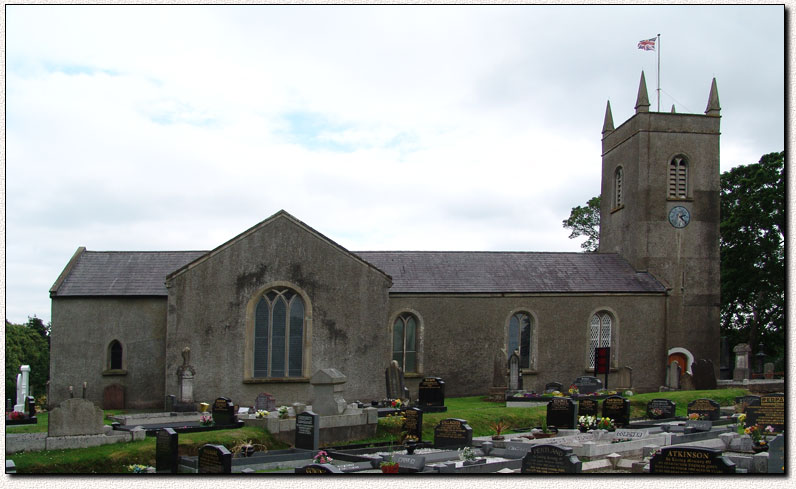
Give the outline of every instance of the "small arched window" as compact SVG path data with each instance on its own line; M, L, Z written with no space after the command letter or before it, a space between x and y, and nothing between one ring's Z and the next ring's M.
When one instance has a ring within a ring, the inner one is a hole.
M623 169L621 166L616 169L614 176L614 193L613 208L616 209L623 205Z
M303 359L305 320L305 305L300 295L288 288L275 288L267 291L260 297L255 310L254 332L253 373L254 377L266 378L301 377L303 373Z
M392 359L396 361L405 373L417 373L417 359L419 322L413 314L409 313L403 313L396 318L393 324Z
M671 199L685 199L688 195L687 180L688 182L688 163L685 157L681 155L678 155L671 160L669 166L669 176L668 197Z
M611 347L612 329L613 320L610 314L605 311L600 311L592 316L589 327L589 354L588 368L595 368L595 348L602 347Z
M514 351L518 351L520 362L520 368L527 369L533 369L533 351L534 321L530 314L524 312L520 312L512 315L509 321L508 336L508 349L507 354L511 355Z
M114 340L109 344L108 351L108 369L113 370L119 370L123 369L123 348L121 344L118 340Z

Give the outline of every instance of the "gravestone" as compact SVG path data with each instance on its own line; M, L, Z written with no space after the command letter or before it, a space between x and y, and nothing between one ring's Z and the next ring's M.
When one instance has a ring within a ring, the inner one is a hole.
M574 429L577 424L577 420L575 403L569 398L557 397L550 400L547 405L547 412L546 416L547 426L552 427L570 429Z
M717 449L683 446L670 446L657 451L650 460L650 474L735 474L735 464L722 455L722 451Z
M270 393L264 392L259 394L255 400L254 406L256 411L264 410L269 412L276 411L276 405L274 397Z
M416 437L418 442L422 441L422 432L423 410L416 408L407 408L404 413L404 429L407 433L407 435Z
M693 363L691 368L695 390L715 390L717 387L717 382L712 361L708 359L701 359L694 363Z
M306 409L304 412L296 416L295 441L295 447L301 449L314 450L318 450L320 437L319 433L320 425L320 415Z
M648 402L647 407L647 418L655 420L660 419L674 418L676 415L676 403L668 399L658 398L660 399L654 399Z
M764 378L767 379L773 379L774 375L774 364L770 362L768 362L764 364Z
M406 389L405 384L404 374L397 361L393 359L385 371L387 399L408 399L405 393Z
M506 374L506 355L504 350L499 350L496 354L493 360L493 381L492 386L495 388L501 388L505 389L507 387Z
M577 387L580 394L588 394L596 392L599 390L601 390L603 385L601 380L596 377L590 376L582 376L575 379L573 383L574 386Z
M695 390L695 386L693 376L686 372L680 375L680 390Z
M6 402L6 412L10 412L13 411L14 404L12 400L12 399L8 398Z
M462 448L466 446L470 446L472 442L472 428L468 425L466 420L454 418L448 418L440 421L434 429L434 448Z
M17 381L16 385L17 389L16 404L12 410L25 413L25 400L30 393L29 379L30 371L31 370L29 365L20 365L20 372L17 376Z
M675 389L675 390L680 388L680 383L681 369L679 364L676 360L671 362L667 368L666 373L666 387L670 389Z
M735 367L733 371L733 381L740 381L750 378L750 372L749 355L752 350L750 346L744 342L735 346L733 350L735 354Z
M785 439L784 435L777 435L774 439L769 442L768 459L768 473L785 473L784 445Z
M555 391L561 392L563 388L562 384L558 382L552 382L546 384L544 390L545 393L551 393Z
M448 409L444 407L445 395L445 383L440 377L426 377L420 382L419 389L419 407L426 412L440 412Z
M50 437L103 434L105 431L103 420L104 416L104 412L91 401L79 398L71 398L61 402L59 406L50 411L48 419L48 433Z
M687 414L697 413L706 420L715 421L719 419L720 415L720 405L711 399L701 398L702 399L697 399L689 403L687 407Z
M176 399L176 396L174 395L167 395L165 396L164 405L164 411L169 412L175 411L174 410L175 403Z
M178 378L178 389L177 404L176 402L173 410L183 412L194 410L193 385L196 372L194 367L190 363L191 349L187 346L182 350L183 364L177 368L176 374Z
M102 405L103 409L124 409L125 388L121 384L115 383L107 386L103 389L103 400Z
M346 376L336 369L332 368L326 368L319 370L313 374L310 380L312 387L312 405L314 412L320 415L326 416L343 414L346 408L346 402L342 396L344 385L347 380Z
M752 395L748 395L746 396L740 396L735 398L736 412L741 413L745 413L747 408L750 406L760 406L760 396Z
M508 387L509 391L517 391L522 389L521 380L520 363L520 359L518 354L515 350L510 356L508 360L509 370L509 383Z
M392 458L392 461L399 464L399 472L404 473L415 473L420 472L424 469L426 457L421 455L413 455L393 454L392 457L390 455L382 455L382 461L388 461Z
M578 416L597 416L598 412L598 402L593 399L584 399L578 399Z
M198 458L198 473L206 473L210 474L225 473L231 473L232 455L227 448L222 445L216 445L206 444L199 449Z
M215 424L220 426L233 425L237 423L236 415L232 401L228 398L220 397L215 400L212 409L212 417Z
M27 406L26 411L29 417L31 418L35 418L36 416L36 407L35 398L32 396L28 396L27 399L26 404Z
M340 469L335 466L331 464L311 464L301 467L297 467L294 469L294 473L301 474L320 474L339 473L343 473Z
M614 396L610 396L603 400L602 405L602 417L607 417L613 419L615 424L617 427L629 425L630 407L630 401L620 396L616 395Z
M178 451L178 434L171 428L165 428L158 431L156 435L156 473L169 473L176 474L178 471L179 460Z
M781 393L763 395L760 398L760 406L747 406L746 413L746 426L759 425L763 428L770 426L778 433L783 432L785 428L785 421L784 417L785 405L785 396Z
M521 473L552 474L566 474L581 473L582 467L582 463L574 453L572 448L545 444L535 446L529 449L525 456L522 458Z

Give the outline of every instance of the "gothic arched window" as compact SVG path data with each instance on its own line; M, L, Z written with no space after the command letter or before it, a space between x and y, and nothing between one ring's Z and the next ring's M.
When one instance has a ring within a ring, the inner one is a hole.
M403 313L396 318L393 324L392 359L396 361L405 373L413 373L417 372L417 363L419 323L418 319L412 313Z
M613 319L609 312L601 311L592 316L589 326L589 339L588 368L595 368L595 348L602 347L611 347L612 329Z
M512 315L509 321L508 334L508 349L507 354L510 356L514 351L518 351L520 362L520 368L525 369L534 369L533 352L534 322L533 318L530 314L523 312L519 312Z
M254 329L253 376L261 378L301 377L303 373L303 358L305 322L305 307L301 296L289 288L275 288L267 291L260 297L255 309Z

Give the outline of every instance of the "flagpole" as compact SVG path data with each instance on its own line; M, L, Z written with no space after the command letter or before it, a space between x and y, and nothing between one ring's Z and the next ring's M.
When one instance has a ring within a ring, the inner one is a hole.
M658 112L660 112L660 32L657 36L658 41L657 58L657 98Z

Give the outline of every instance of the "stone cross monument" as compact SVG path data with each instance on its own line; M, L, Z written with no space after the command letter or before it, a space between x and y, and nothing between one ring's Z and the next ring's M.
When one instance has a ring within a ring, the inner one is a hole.
M191 352L190 348L186 346L182 351L183 363L177 370L179 390L179 402L186 404L193 404L194 400L193 395L193 384L195 373L195 369L190 363L190 356Z

